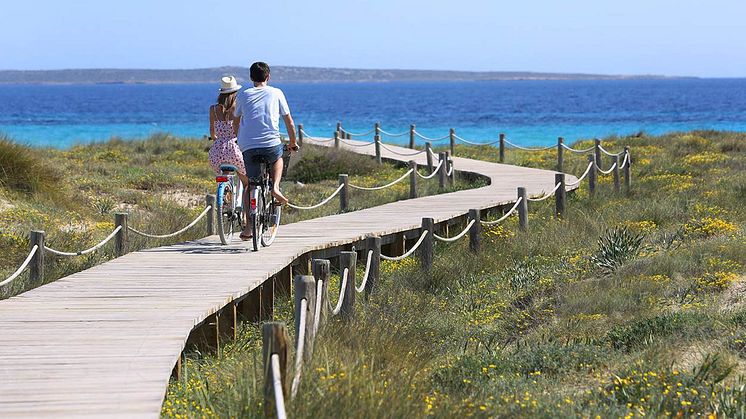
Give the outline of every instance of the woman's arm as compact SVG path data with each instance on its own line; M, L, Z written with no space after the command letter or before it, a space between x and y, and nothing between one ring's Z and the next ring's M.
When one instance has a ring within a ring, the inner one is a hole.
M240 124L240 120L241 120L240 116L234 116L233 120L232 118L233 129L236 136L238 136L239 128Z
M210 138L214 140L215 138L214 121L215 123L214 118L213 106L210 107L209 115L210 127L209 126L210 134Z

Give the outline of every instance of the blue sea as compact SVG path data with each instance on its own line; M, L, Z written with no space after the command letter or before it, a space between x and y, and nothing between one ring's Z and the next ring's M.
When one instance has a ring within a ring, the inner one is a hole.
M391 132L407 131L410 123L416 123L418 132L431 137L444 136L451 127L463 138L478 141L492 141L503 131L513 143L524 145L546 145L554 143L559 135L569 140L644 132L653 134L696 129L746 131L746 79L674 79L667 80L422 82L360 83L289 83L276 85L285 91L296 123L303 123L307 132L315 136L331 136L338 120L351 132L368 132L376 121L380 121L384 130ZM178 136L201 137L208 133L208 107L216 98L217 84L108 84L104 85L0 85L0 131L26 144L64 148L79 143L107 140L111 137L136 138L159 132L168 132ZM407 141L407 136L385 141Z

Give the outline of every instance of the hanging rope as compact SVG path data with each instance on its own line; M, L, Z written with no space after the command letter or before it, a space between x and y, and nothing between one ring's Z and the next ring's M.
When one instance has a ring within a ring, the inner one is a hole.
M370 268L372 260L373 250L369 250L367 257L365 272L360 286L358 288L356 285L356 291L359 293L364 291L369 276L370 270Z
M611 167L607 170L605 171L599 168L599 172L603 174L609 174L616 168L617 164L618 163L613 163Z
M625 155L622 163L619 168L621 169L625 168L628 163L629 165L629 153L625 153Z
M372 141L364 143L356 143L348 142L350 141L344 139L340 139L341 142L349 146L356 147L363 147L375 144L375 141Z
M128 230L138 235L143 236L149 238L153 238L158 239L174 237L186 231L195 225L199 221L212 209L212 205L208 205L199 216L196 217L190 224L183 228L173 233L161 235L158 235L145 233L128 226Z
M297 330L298 336L298 345L295 357L295 372L291 387L291 399L295 398L297 391L300 382L303 362L305 339L306 321L307 313L306 315L308 301L304 297L300 302L300 309L299 330Z
M381 147L382 147L392 153L402 156L413 156L418 155L425 152L427 150L421 150L417 152L413 153L403 153L393 150L387 146L383 143L381 143Z
M309 134L304 130L301 130L301 131L305 137L310 139L312 140L325 142L323 141L331 141L334 139L332 138L328 138L316 137Z
M487 146L495 144L499 142L499 140L497 140L490 142L484 143L478 142L474 142L470 141L458 136L459 135L454 135L455 138L462 142L470 145L479 146Z
M107 237L93 247L77 252L65 252L61 251L45 246L43 248L53 254L60 256L78 256L88 254L93 252L97 250L104 245L114 237L122 228L121 224L115 228Z
M330 196L323 200L319 203L315 205L309 206L301 206L295 205L289 202L286 204L290 207L299 210L309 210L317 208L322 206L327 203L337 195L344 187L344 185L340 185Z
M434 233L433 236L436 239L445 242L454 242L458 240L468 233L469 230L476 221L476 220L473 219L469 221L469 222L464 229L464 230L457 235L453 237L448 238L440 236Z
M549 193L545 193L545 194L538 198L533 198L529 197L527 201L538 202L543 201L547 199L553 195L559 189L561 185L562 184L558 182L555 186Z
M271 354L272 381L276 407L277 419L287 419L285 407L284 397L280 372L280 367L279 354Z
M349 188L350 187L354 189L369 191L373 191L385 189L394 185L400 182L406 178L411 174L414 169L410 169L399 178L385 185L374 187L366 187L349 184Z
M344 268L343 275L342 273L342 278L340 292L337 304L333 310L331 314L335 316L338 315L341 309L345 297L345 293L349 272L349 268Z
M313 335L317 337L318 328L320 323L321 311L322 298L323 286L323 281L319 280L316 284L316 302L314 314Z
M428 233L426 229L422 234L419 239L411 249L402 255L397 257L392 257L381 254L381 258L388 261L399 261L404 259L410 256L421 244L424 240Z
M418 172L416 172L419 177L426 180L432 178L437 175L439 170L443 164L444 162L440 160L437 166L433 168L433 172L429 175L423 175Z
M595 146L592 146L586 149L575 149L568 146L563 143L561 144L563 148L569 151L577 153L586 153L591 151L594 150Z
M375 128L367 132L363 133L353 133L343 128L342 127L342 132L346 133L353 137L367 136L375 132Z
M401 132L403 133L395 133L397 134L387 132L382 129L379 129L379 132L386 135L390 137L398 137L403 136L409 134L409 131Z
M504 142L517 149L525 151L542 151L551 149L555 147L556 146L540 147L541 148L525 147L519 146L505 139Z
M39 249L39 245L34 245L26 258L19 268L9 277L1 282L0 283L0 287L5 285L11 282L16 278L26 269L33 257Z
M446 135L442 137L434 138L427 137L421 134L417 131L415 129L414 133L416 136L427 141L434 142L436 142L444 140L450 138L450 134Z
M594 164L593 162L590 162L582 176L575 181L573 182L566 183L567 186L573 186L579 184L590 172Z
M495 225L503 221L509 217L512 213L516 211L517 208L521 202L523 198L521 197L520 196L508 212L500 218L496 220L492 221L481 221L479 222L483 225L491 226L489 225Z
M620 156L624 153L623 151L619 153L612 153L603 148L603 146L599 144L599 149L600 151L608 156Z

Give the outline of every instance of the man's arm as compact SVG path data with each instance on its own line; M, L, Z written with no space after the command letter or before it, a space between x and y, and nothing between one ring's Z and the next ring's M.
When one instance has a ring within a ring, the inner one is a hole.
M283 119L285 123L289 140L289 144L292 149L297 145L296 142L296 130L292 116L288 113L289 114L283 115Z

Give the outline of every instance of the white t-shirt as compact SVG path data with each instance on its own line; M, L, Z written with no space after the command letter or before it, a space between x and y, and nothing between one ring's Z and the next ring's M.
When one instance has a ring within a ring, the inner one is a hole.
M270 86L260 86L247 89L238 94L235 111L235 116L241 116L240 126L239 124L238 144L241 151L249 149L262 148L274 146L281 144L279 128L279 122L280 116L288 115L290 111L284 94L280 89Z

